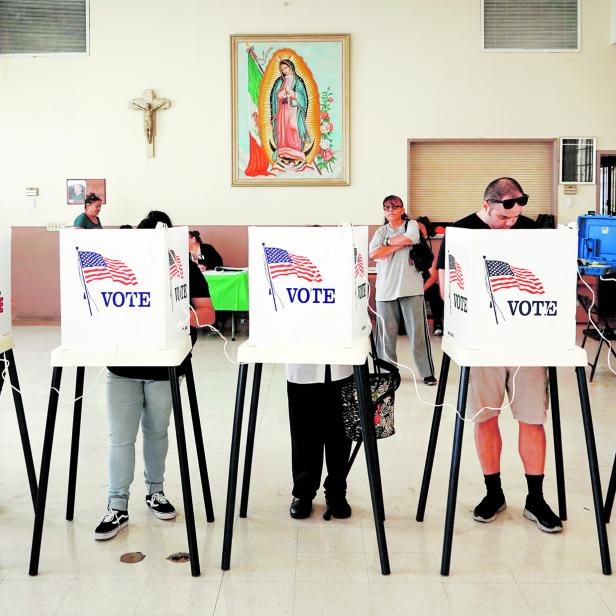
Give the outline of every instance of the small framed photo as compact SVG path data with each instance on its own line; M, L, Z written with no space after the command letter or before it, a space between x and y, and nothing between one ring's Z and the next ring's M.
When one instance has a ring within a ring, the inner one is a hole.
M595 174L594 167L595 159L596 139L593 137L561 137L560 142L560 184L595 184Z
M67 204L78 204L83 205L85 201L85 197L91 193L95 193L101 200L104 205L106 202L106 179L67 179Z

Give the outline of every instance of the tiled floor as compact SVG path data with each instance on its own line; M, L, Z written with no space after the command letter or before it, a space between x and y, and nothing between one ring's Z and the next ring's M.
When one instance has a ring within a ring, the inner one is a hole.
M0 399L0 614L227 614L362 615L555 614L616 615L616 577L602 576L574 371L559 370L569 519L562 535L546 535L521 516L526 486L516 447L516 427L506 412L503 418L503 483L509 506L493 525L476 524L469 514L482 495L482 478L472 444L472 430L467 426L462 462L451 575L443 578L439 573L445 503L453 427L453 411L445 411L425 522L418 524L414 519L436 388L418 387L427 404L420 404L407 372L396 400L396 435L379 444L387 515L386 527L392 574L381 576L363 454L358 459L349 477L349 498L354 510L350 520L323 521L324 503L320 493L310 520L290 520L290 451L283 367L264 366L248 519L236 519L231 571L223 573L220 566L229 450L237 367L225 359L219 338L201 337L196 348L194 363L217 522L206 524L190 425L187 429L203 576L191 579L189 564L174 564L165 559L169 554L187 549L173 426L165 491L181 510L178 519L166 523L151 516L142 501L142 465L138 455L129 529L108 542L94 542L91 534L105 507L107 475L104 375L100 369L87 369L75 521L64 521L74 371L66 370L55 440L39 574L34 578L27 576L33 515L12 400L6 385ZM59 341L59 327L19 327L14 330L15 352L38 474L50 377L49 352ZM604 490L616 448L615 379L602 362L590 390ZM549 450L546 486L547 499L556 506L553 455ZM122 564L118 558L128 551L142 551L147 557L139 564ZM457 371L452 369L447 401L455 401ZM410 356L406 340L400 340L402 362ZM440 365L440 340L432 343ZM608 529L612 550L616 550L613 530ZM245 338L229 345L230 354ZM316 421L325 409L314 409Z

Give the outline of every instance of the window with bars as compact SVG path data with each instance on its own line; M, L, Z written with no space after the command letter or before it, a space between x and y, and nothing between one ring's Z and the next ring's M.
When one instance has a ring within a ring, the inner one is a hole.
M63 53L88 54L88 23L89 11L88 0L0 0L0 54L20 54L37 55Z
M561 175L560 179L561 183L594 183L595 138L561 138Z
M580 47L580 0L482 0L482 30L484 51L578 51Z

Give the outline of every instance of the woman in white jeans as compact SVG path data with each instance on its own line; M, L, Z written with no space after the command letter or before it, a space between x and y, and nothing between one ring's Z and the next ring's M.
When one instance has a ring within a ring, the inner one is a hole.
M409 258L410 247L419 240L420 231L417 222L406 215L402 200L394 195L389 195L382 201L386 223L377 230L371 241L369 250L370 258L376 261L377 267L376 292L377 322L377 354L386 361L397 362L396 346L401 313L410 342L412 354L420 376L426 385L435 385L434 368L431 352L423 290L423 278Z
M168 447L168 429L172 407L172 400L167 367L111 367L107 376L107 410L109 425L109 493L107 510L94 532L95 540L106 540L115 537L119 531L128 525L128 512L129 490L134 477L135 457L135 442L141 424L143 439L144 473L146 498L144 503L157 518L166 520L176 518L175 509L166 497L163 490L165 464ZM190 332L193 346L197 337L197 326L203 326L214 322L215 315L206 280L196 264L189 260L189 282L191 310L190 319ZM158 221L172 227L169 217L162 212L153 211L140 223L139 228L155 228ZM186 359L177 371L180 376L185 372Z

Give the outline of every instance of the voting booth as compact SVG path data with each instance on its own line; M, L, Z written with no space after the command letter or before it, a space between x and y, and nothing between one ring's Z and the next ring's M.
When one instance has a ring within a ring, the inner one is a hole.
M445 338L458 345L472 349L489 351L503 349L572 349L575 345L575 324L577 260L577 236L575 231L567 228L553 230L474 230L451 227L447 231L446 247L445 308Z
M10 335L12 330L11 321L11 232L9 227L1 227L0 230L0 338Z
M249 251L250 345L280 349L305 346L313 348L325 345L331 348L351 347L355 341L369 334L367 261L368 233L367 227L342 226L338 227L251 227L249 231Z
M188 336L189 328L187 227L128 230L87 230L65 229L60 232L61 313L62 318L61 335L63 348L73 350L94 349L118 352L127 349L145 352L172 348Z

